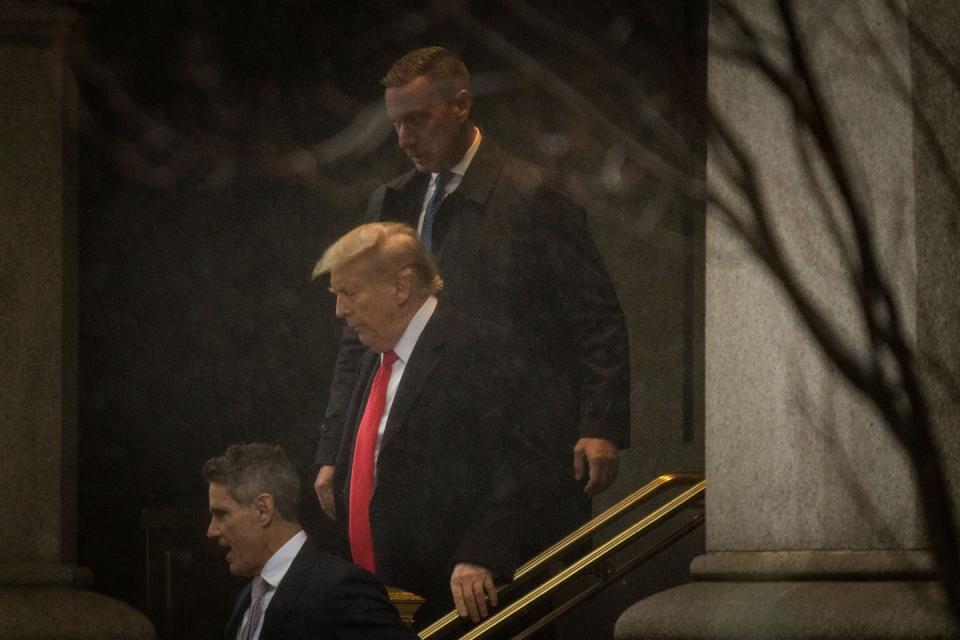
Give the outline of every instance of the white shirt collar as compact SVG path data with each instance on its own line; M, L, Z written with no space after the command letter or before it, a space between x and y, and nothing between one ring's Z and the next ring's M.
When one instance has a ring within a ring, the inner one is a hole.
M459 180L463 177L477 152L482 138L479 128L474 127L474 139L470 146L458 163L453 166L449 171L456 176L450 180L459 184ZM438 174L433 172L431 175L431 185L434 185ZM448 187L448 191L453 190Z
M436 297L431 295L421 306L408 324L393 350L397 355L399 360L405 363L408 361L417 342L426 325L436 309L438 301Z
M263 579L270 585L271 589L275 589L288 571L294 559L303 546L307 539L306 533L302 529L287 541L283 546L274 553L264 566L260 574Z

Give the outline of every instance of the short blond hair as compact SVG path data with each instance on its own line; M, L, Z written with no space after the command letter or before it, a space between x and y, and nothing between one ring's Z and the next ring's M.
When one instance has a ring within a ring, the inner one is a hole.
M377 273L383 276L391 276L408 267L414 275L413 282L418 290L430 294L436 294L443 288L443 282L432 256L422 248L416 233L410 226L396 222L373 222L354 228L328 247L314 268L312 278L316 278L354 260L369 260Z

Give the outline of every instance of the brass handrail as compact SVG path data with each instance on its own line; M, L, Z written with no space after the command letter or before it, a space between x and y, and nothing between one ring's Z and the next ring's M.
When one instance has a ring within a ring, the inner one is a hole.
M512 584L525 579L568 551L581 543L615 519L675 484L690 484L702 482L702 476L695 474L674 473L661 475L634 492L575 530L541 553L519 567L514 574ZM455 625L460 619L457 611L453 610L419 632L420 640L427 640Z
M705 522L705 516L700 514L656 543L643 549L639 554L609 573L604 573L602 579L584 589L560 605L554 605L551 611L515 636L511 640L524 640L567 612L627 574L641 564L700 526Z
M705 482L701 481L633 525L629 527L546 581L468 631L459 640L478 640L538 600L551 593L585 569L614 552L648 528L675 514L690 502L699 498L705 492Z

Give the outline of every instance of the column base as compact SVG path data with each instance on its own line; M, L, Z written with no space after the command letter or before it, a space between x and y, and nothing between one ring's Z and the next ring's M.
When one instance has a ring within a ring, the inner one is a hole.
M67 565L0 565L0 638L8 640L154 640L156 636L153 626L141 612L127 604L76 586L89 583L91 576L89 570Z
M698 581L658 593L633 605L622 614L615 627L616 640L703 639L769 640L818 639L831 640L960 638L960 628L952 618L941 586L928 578L930 566L917 553L851 552L788 552L771 554L718 554L718 558L711 560L712 553L694 560L693 566L701 570ZM778 565L789 577L777 578L772 574ZM812 567L807 579L802 579L801 566ZM844 568L830 577L827 567ZM858 567L870 578L855 578ZM910 580L908 569L912 564L918 570ZM733 555L745 561L738 569ZM881 564L864 562L873 555Z

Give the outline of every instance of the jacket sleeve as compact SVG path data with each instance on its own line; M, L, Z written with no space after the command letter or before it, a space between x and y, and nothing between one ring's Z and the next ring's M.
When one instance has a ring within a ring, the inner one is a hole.
M559 321L567 322L579 372L579 407L580 437L604 438L623 448L630 444L630 420L629 413L630 375L627 327L621 305L587 224L584 210L558 191L542 186L531 203L533 215L529 218L537 231L531 235L539 238L541 259L548 261L548 269L552 276Z
M313 462L318 466L335 464L344 428L344 420L356 383L360 356L367 350L359 341L355 333L344 326L341 336L340 346L335 364L328 401L323 421L318 430L318 443Z

